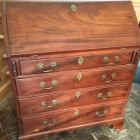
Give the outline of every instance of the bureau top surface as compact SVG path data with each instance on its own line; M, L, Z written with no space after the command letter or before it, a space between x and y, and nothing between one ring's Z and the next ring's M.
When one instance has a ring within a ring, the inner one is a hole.
M6 2L5 7L7 18L8 35L9 39L9 44L11 52L11 55L29 54L40 53L47 53L69 51L90 50L107 48L111 48L133 46L139 45L140 41L138 35L139 31L134 10L131 2L126 1L122 2L42 2L38 3L34 2Z

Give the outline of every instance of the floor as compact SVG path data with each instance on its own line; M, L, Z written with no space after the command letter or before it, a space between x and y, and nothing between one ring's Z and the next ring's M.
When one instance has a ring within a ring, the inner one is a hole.
M42 139L39 140L140 140L140 85L138 84L133 84L130 95L126 110L125 111L125 123L123 129L120 131L115 131L110 127L111 128L102 125L94 127L86 128L87 129L82 129L75 131L64 132L62 133L46 136ZM0 103L0 140L17 140L18 132L18 128L15 110L15 105L14 105L12 93L10 93L3 102Z

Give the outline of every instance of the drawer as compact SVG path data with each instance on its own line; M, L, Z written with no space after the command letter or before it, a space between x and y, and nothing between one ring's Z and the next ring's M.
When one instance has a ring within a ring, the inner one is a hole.
M5 50L6 49L4 49L0 51L0 69L4 69L5 68L7 64L7 60L4 58Z
M103 67L110 65L121 65L130 64L132 55L132 52L125 52L121 53L112 53L95 55L85 55L81 56L65 57L60 58L44 59L36 60L20 61L21 73L22 74L34 74L39 73L52 72L61 71L78 69L85 68Z
M35 115L35 114L44 112L49 111L59 110L64 109L86 105L95 104L107 103L115 101L120 101L125 99L126 98L129 86L130 85L122 85L124 86L110 87L103 88L97 89L93 88L74 90L63 92L58 92L55 94L47 95L38 97L21 99L19 100L20 106L21 116Z
M90 106L81 108L77 108L65 111L51 113L49 114L32 117L26 118L22 118L24 135L25 134L29 134L38 132L42 131L46 131L50 130L63 128L67 127L71 127L76 125L80 125L82 124L95 122L105 120L112 119L110 118L120 117L123 109L123 103L119 103L116 105L107 105L95 107L94 106Z
M2 69L0 74L1 80L2 85L6 83L10 78L8 68L8 66L7 66L3 69Z
M50 73L45 76L45 75L38 77L29 78L21 79L16 79L16 82L18 94L20 96L24 96L31 95L36 96L37 94L44 93L49 93L57 91L62 91L66 90L82 88L89 87L94 87L104 85L108 86L106 85L121 83L127 83L131 82L133 74L134 68L135 67L127 67L123 68L119 68L113 69L102 68L83 70L79 70L62 72L58 72L50 74Z

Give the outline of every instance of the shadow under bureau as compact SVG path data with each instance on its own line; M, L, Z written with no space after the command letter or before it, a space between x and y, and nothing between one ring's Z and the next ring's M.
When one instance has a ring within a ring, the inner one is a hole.
M46 0L42 1L36 0L30 2L30 0L21 1L15 0L1 2L2 14L2 19L4 30L4 36L6 55L8 61L14 96L19 127L19 140L32 140L44 137L45 135L65 131L102 124L107 125L113 125L115 129L121 129L123 125L124 121L123 115L140 55L140 35L134 10L131 1L115 1L109 2L105 1L79 0L75 1L65 0Z

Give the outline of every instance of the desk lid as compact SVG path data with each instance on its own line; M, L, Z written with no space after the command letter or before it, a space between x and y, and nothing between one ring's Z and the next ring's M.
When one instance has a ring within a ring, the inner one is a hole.
M33 2L6 2L5 6L7 18L7 23L9 38L9 43L11 51L11 55L32 54L48 53L57 52L65 52L74 51L89 50L109 48L114 48L131 46L135 46L140 44L138 33L138 27L136 18L135 13L133 9L132 3L127 1L127 2L71 2L43 2L39 3Z

